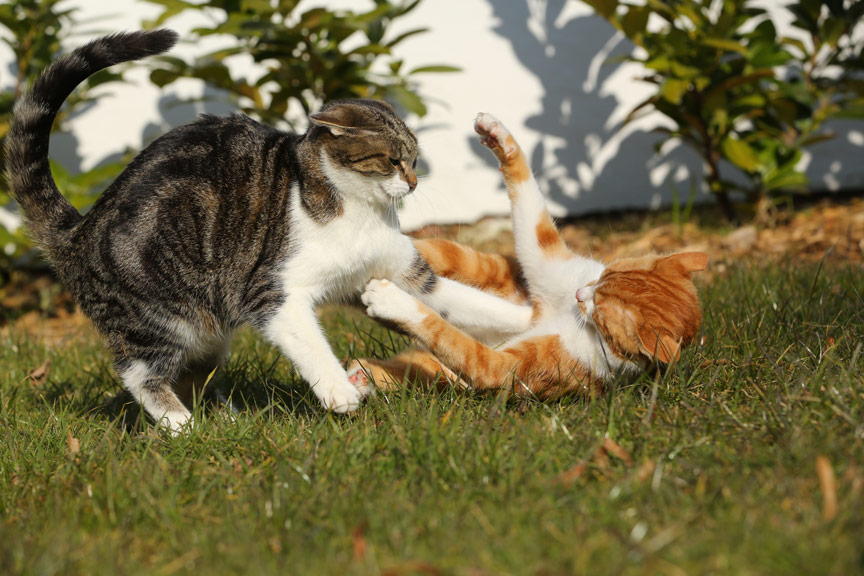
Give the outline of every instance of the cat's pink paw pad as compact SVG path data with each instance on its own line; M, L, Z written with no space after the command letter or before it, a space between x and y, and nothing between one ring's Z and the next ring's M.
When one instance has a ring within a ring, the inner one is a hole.
M518 151L518 147L506 127L493 116L485 113L479 113L475 119L474 127L476 132L480 137L480 142L494 153L501 160L507 159L513 157Z
M364 396L370 395L374 395L374 388L371 383L368 375L359 361L355 360L347 368L348 381L361 392Z
M362 370L362 367L352 374L349 374L348 379L351 384L358 388L364 387L368 384L368 380L365 374Z

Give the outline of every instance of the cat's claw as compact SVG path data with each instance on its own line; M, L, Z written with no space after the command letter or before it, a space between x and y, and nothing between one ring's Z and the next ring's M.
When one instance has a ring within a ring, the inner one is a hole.
M361 296L362 303L367 307L366 311L368 315L375 318L408 324L421 322L425 317L420 308L420 303L413 297L388 280L380 280L374 279L369 281L364 292Z
M490 114L484 113L480 113L475 117L474 129L480 137L480 143L491 150L499 161L503 163L517 156L519 149L514 139L505 126Z

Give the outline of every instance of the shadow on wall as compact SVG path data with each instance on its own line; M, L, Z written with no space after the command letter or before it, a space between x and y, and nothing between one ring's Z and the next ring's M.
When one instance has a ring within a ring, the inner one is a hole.
M525 124L540 134L540 140L533 150L526 150L536 177L547 198L571 215L590 212L631 207L657 207L673 203L672 186L676 187L685 201L692 181L702 190L696 201L711 201L702 184L703 170L698 154L683 145L666 144L660 153L655 152L662 135L632 125L621 131L620 122L638 102L632 99L622 102L618 95L639 72L617 77L615 86L606 86L622 66L606 61L631 54L632 46L608 22L588 12L573 14L573 9L586 7L576 0L488 0L498 21L493 31L509 41L521 65L537 77L544 91L539 113L529 117ZM812 159L806 170L813 190L832 190L841 187L864 187L864 167L837 157L854 158L860 151L850 152L849 147L864 148L864 127L859 123L833 122L830 126L838 138L809 149ZM479 157L490 163L492 159L474 139L471 147ZM720 167L731 180L739 176L731 164Z
M202 97L194 99L182 99L171 93L163 94L158 101L159 121L147 124L141 134L141 149L173 128L192 122L202 114L226 115L237 111L237 107L230 103L229 98L224 92L213 89L205 85ZM80 141L72 132L52 133L50 148L51 158L73 174L80 174L83 159L78 151ZM94 165L94 169L102 167L122 160L127 151L119 150L104 157ZM72 117L77 117L97 103L96 102L83 104Z
M172 129L192 122L203 114L222 116L240 111L230 99L227 93L204 84L202 97L193 99L180 98L174 94L163 94L158 100L159 122L151 122L143 129L142 142L146 145Z
M701 167L696 154L681 147L666 146L663 156L655 155L655 148L661 137L641 128L619 134L617 124L612 124L611 117L629 109L612 90L604 90L605 84L618 69L618 65L605 63L609 59L628 55L633 47L617 35L613 27L601 18L588 14L569 17L563 12L574 0L488 0L498 21L494 31L509 41L522 66L538 78L544 91L539 113L529 117L525 124L540 134L540 142L531 150L526 150L536 177L547 198L571 214L630 207L654 207L671 202L670 178L685 195L691 175L701 180Z

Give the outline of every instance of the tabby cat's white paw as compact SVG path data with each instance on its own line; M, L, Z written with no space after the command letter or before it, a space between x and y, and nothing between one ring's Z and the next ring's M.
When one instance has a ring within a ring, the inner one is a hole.
M346 381L338 386L335 386L325 393L319 395L319 399L326 410L338 413L344 413L356 411L360 406L365 395L365 392L354 386L350 382ZM314 391L318 394L318 390Z
M373 279L367 285L365 290L360 299L367 308L367 314L375 318L406 324L421 323L425 316L420 309L420 303L412 296L402 290L390 281Z

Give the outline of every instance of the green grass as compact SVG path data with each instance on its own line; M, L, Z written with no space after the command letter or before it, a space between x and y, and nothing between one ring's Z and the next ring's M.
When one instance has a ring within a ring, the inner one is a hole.
M231 422L220 409L201 412L194 433L176 439L152 430L120 391L108 357L94 341L50 349L15 334L0 345L0 566L5 574L466 574L852 574L864 572L864 270L837 265L789 265L767 267L735 266L703 287L704 345L689 348L679 365L656 379L650 374L635 383L618 383L603 397L546 403L512 401L447 392L401 391L372 399L355 416L334 417L317 410L305 387L271 348L247 333L239 336L223 382L245 409ZM338 355L386 354L406 343L356 314L336 310L325 316ZM819 456L828 458L836 481L837 515L826 520L817 466ZM607 435L629 453L633 462L595 454ZM34 384L26 373L50 359L49 378ZM78 438L80 451L70 456L67 439Z

